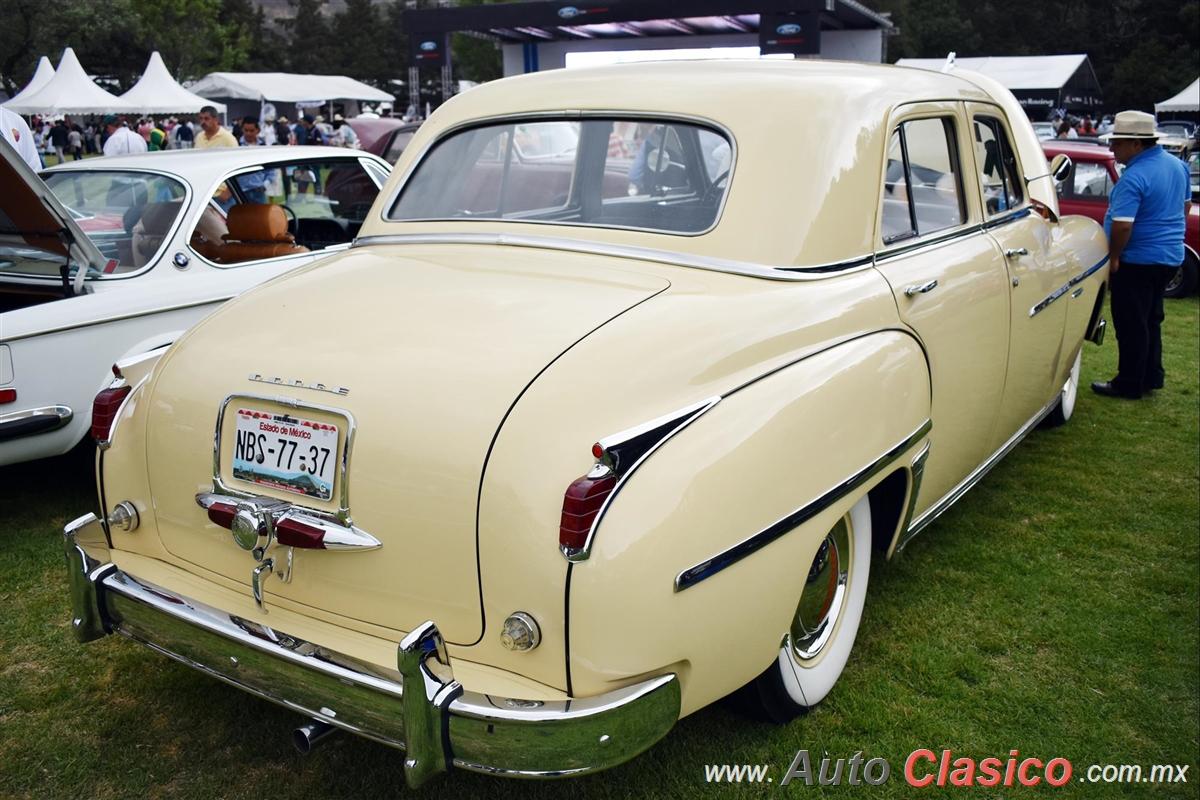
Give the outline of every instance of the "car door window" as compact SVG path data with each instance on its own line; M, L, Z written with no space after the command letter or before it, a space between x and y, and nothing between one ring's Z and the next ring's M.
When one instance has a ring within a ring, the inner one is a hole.
M1106 165L1086 162L1075 162L1072 186L1073 193L1076 198L1096 200L1107 200L1112 188L1111 180Z
M882 237L885 245L908 237L920 236L960 225L966 220L959 163L955 141L953 120L945 116L905 121L893 133L889 142L882 203Z
M233 264L306 252L317 252L349 243L355 238L379 190L379 184L358 159L325 159L302 161L243 172L221 183L213 194L211 206L202 215L192 235L192 249L218 263ZM273 206L277 211L234 211L235 206ZM230 215L254 222L249 228L239 224L229 225ZM231 247L227 244L271 244L269 248Z
M983 190L986 213L991 216L1003 213L1020 205L1024 198L1020 168L1000 119L982 116L973 120L973 135L976 152L976 163L980 172L980 179Z

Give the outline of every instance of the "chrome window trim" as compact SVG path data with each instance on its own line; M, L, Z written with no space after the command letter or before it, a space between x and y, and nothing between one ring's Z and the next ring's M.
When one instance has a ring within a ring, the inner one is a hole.
M797 528L870 480L928 434L932 428L932 421L927 419L921 426L882 455L814 500L793 511L744 540L721 552L680 572L674 580L674 592L681 592L715 575L758 551Z
M708 128L721 134L730 146L730 166L726 180L726 187L712 224L701 232L682 232L621 226L558 222L543 220L481 219L477 221L560 226L609 230L637 231L669 236L696 237L708 234L718 226L723 216L733 184L739 155L736 138L727 126L706 117L668 112L601 110L589 109L527 112L491 115L461 122L442 131L426 144L408 166L380 208L379 220L389 225L419 222L472 222L476 221L457 218L444 219L400 220L390 218L389 214L411 177L437 145L463 130L504 123L519 124L526 121L541 122L559 120L569 121L595 119L646 120L681 123Z
M919 533L952 505L977 483L1034 428L1052 411L1059 400L1057 390L1054 398L1032 417L998 449L957 485L936 502L911 524L907 533L903 534L905 544Z
M1024 207L1012 211L1005 215L984 223L975 223L950 230L930 238L916 241L907 241L903 245L888 247L877 252L875 258L876 262L904 255L928 247L932 247L977 234L990 232L994 228L1016 221L1032 214L1032 207Z
M470 232L446 233L380 234L358 237L352 247L405 244L468 244L536 248L617 257L777 281L799 281L823 279L834 273L842 273L871 267L873 258L868 254L841 261L803 267L766 265L694 255L673 251L568 238L526 234Z
M139 277L154 269L160 262L166 251L170 249L170 244L175 240L192 204L194 190L190 182L180 174L159 170L121 167L102 169L97 167L57 170L58 171L44 170L38 171L38 175L44 179L45 174L106 173L118 172L165 177L183 185L184 191L180 210L167 233L163 238L163 242L150 260L141 268L122 275L97 276L85 280L92 281L115 282ZM44 279L60 283L62 279L58 276ZM14 275L14 273L0 273L6 275Z
M173 305L135 313L114 315L79 323L75 323L52 328L42 329L28 333L5 338L5 343L42 336L47 334L58 333L153 315L203 306L220 304L232 298L234 293L224 297L214 298Z
M227 495L243 499L260 497L253 492L230 488L221 478L221 451L223 422L228 405L235 400L247 400L274 403L298 410L310 409L341 417L345 422L345 437L341 458L338 465L338 509L332 512L305 505L301 496L296 502L290 499L286 501L294 507L322 519L331 519L347 527L354 527L350 512L348 469L357 427L355 419L351 413L343 409L300 401L296 399L282 396L245 393L234 393L225 397L220 406L215 427L213 455L213 493Z
M1110 260L1107 253L1100 261L1073 277L1069 281L1052 292L1030 309L1029 318L1036 315L1100 269Z

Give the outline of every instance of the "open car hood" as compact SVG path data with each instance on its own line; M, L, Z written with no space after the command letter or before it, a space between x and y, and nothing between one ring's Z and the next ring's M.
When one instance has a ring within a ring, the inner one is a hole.
M80 228L67 210L40 177L34 173L7 141L0 136L0 184L4 189L0 194L0 246L32 248L57 255L73 267L82 265L85 269L77 269L74 281L76 293L80 290L90 268L102 273L110 262Z

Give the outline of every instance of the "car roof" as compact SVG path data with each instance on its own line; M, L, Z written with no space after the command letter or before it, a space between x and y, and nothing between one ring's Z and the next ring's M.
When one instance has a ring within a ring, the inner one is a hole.
M323 146L234 147L233 148L170 150L129 155L111 156L68 162L48 168L46 172L78 170L130 169L166 172L186 177L214 172L221 172L261 164L265 161L275 162L322 158L336 158L375 157L363 151Z

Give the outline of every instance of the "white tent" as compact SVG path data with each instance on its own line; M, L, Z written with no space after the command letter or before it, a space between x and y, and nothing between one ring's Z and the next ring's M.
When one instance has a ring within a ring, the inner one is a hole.
M119 98L142 113L152 114L187 113L197 113L203 106L212 105L222 114L226 111L225 105L190 92L173 79L158 51L154 51L142 76L136 84Z
M1101 108L1102 102L1099 84L1086 54L997 57L957 57L954 62L954 67L980 73L997 81L1012 92L1027 111L1040 107L1047 109L1063 107L1083 111ZM946 58L905 58L897 60L896 65L941 71L946 63Z
M354 100L375 102L394 101L394 96L345 76L283 73L246 73L216 72L208 74L190 87L193 93L209 98L252 100L259 102L299 103L305 105L318 105L335 100Z
M1200 77L1172 98L1155 104L1155 113L1195 112L1200 111Z
M18 103L40 90L54 77L55 71L49 60L46 56L42 56L31 80L24 88L3 105L7 107L9 103Z
M5 108L20 114L45 114L52 115L75 114L99 114L113 112L135 112L139 109L130 107L125 101L99 87L87 75L72 49L68 47L64 51L56 73L43 87L18 101L14 100L5 104Z

